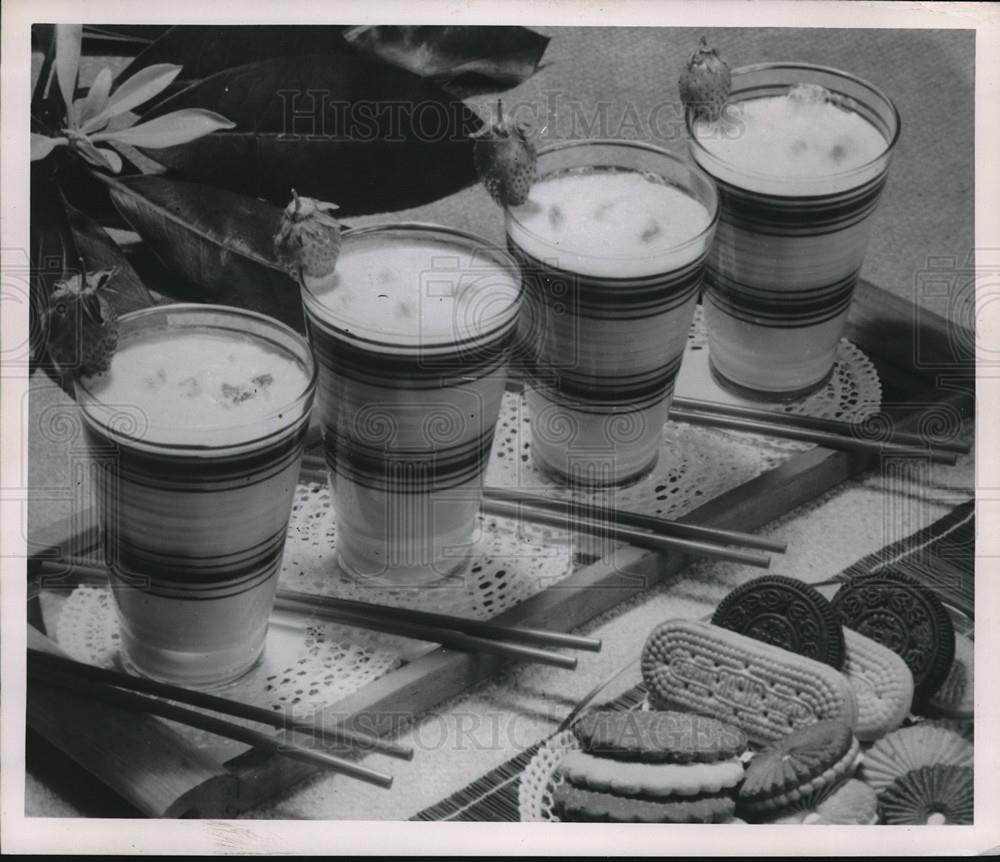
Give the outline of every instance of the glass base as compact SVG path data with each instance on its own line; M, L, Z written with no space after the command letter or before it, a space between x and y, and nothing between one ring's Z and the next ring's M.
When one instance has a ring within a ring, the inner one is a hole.
M659 452L654 453L652 460L642 467L623 476L616 476L613 480L605 482L581 480L578 474L570 475L556 468L544 460L534 449L531 454L533 462L540 472L558 484L570 487L585 489L592 489L609 488L622 489L636 485L649 476L655 468L659 459Z
M162 650L158 651L164 662L161 668L154 670L139 665L129 657L124 641L119 651L118 660L124 670L130 674L160 682L181 686L191 689L216 692L228 689L236 685L254 670L261 663L264 653L264 643L259 647L257 654L250 663L224 675L213 674L207 675L196 671L204 664L204 654L172 652L166 655Z
M375 575L367 574L353 568L338 555L335 564L338 571L359 585L369 585L375 588L420 588L438 586L463 575L471 565L474 556L471 552L457 558L452 567L443 572L432 566L410 566L389 568L383 573Z
M762 390L751 388L735 382L728 378L719 371L710 356L708 364L713 379L722 388L740 397L753 401L762 401L776 403L783 403L797 400L822 388L830 381L834 370L832 364L829 371L815 383L792 390Z

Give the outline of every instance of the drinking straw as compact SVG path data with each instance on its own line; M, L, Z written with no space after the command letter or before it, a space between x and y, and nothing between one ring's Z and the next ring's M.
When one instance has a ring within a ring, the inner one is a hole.
M674 396L670 410L693 411L757 420L801 428L813 429L850 437L863 433L864 421L851 422L747 406L721 403L697 399ZM959 440L934 440L918 433L888 428L886 438L878 443L908 447L927 447L960 454L968 454L971 448L969 443Z

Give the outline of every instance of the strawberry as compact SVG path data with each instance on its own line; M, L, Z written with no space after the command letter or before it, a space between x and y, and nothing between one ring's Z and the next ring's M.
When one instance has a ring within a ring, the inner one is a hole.
M49 356L62 375L67 376L75 373L84 376L107 372L118 341L118 324L117 315L105 296L99 293L114 275L114 270L102 270L72 276L56 285L51 295L47 315L48 332L47 347Z
M706 38L702 36L699 46L691 56L679 80L679 89L682 102L696 117L715 122L721 117L731 90L731 74L728 64L720 58L715 48L708 45Z
M303 277L322 278L333 273L341 248L340 224L331 214L338 209L337 205L306 197L299 197L293 188L293 199L284 210L277 231L274 236L274 249L277 259L294 278L300 281Z
M501 206L518 206L526 202L536 175L536 155L534 143L528 140L528 126L504 121L502 114L502 103L498 101L498 113L497 122L476 134L473 153L475 166L478 176L493 199Z

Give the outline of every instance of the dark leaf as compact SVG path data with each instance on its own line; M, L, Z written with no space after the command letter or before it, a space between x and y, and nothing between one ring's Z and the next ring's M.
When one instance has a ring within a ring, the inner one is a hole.
M89 56L133 56L141 51L170 28L165 25L115 25L98 24L83 26L83 54Z
M31 186L30 241L31 245L30 318L29 334L33 369L40 368L72 395L68 380L61 378L47 358L45 348L47 331L46 318L51 293L57 283L83 271L115 270L115 275L105 295L112 306L120 314L152 305L160 299L148 291L121 250L92 218L69 203L54 182L52 172L33 168Z
M94 170L75 153L70 152L68 148L58 148L50 158L58 160L58 184L63 195L70 205L85 212L104 227L122 227L126 225L111 201L106 185L97 178L98 172ZM130 169L134 167L129 161L125 163Z
M87 272L114 270L114 275L108 282L105 295L109 303L119 315L151 306L158 303L162 298L151 294L121 250L102 228L85 213L70 206L66 208L68 220L77 250L84 263Z
M529 78L537 69L549 41L547 37L520 26L424 26L366 25L347 29L343 37L362 51L426 78L442 83L463 79L467 83L475 81L481 91L495 91L509 88Z
M45 350L48 304L54 285L71 272L79 272L79 255L68 219L67 211L53 178L53 169L47 163L34 163L31 170L30 197L30 280L29 342L31 365L41 367L52 376L52 370L46 361Z
M139 54L118 76L123 80L148 65L164 63L178 63L182 68L179 81L188 84L226 69L269 58L319 53L347 52L351 50L342 39L343 26L311 25L270 26L265 25L226 26L212 25L178 25L171 28Z
M166 267L202 289L201 300L253 309L273 316L303 330L298 286L275 261L272 249L272 238L280 219L281 209L256 199L207 186L155 176L107 179L112 198L122 214ZM183 299L190 298L186 289Z
M265 60L215 74L160 104L151 115L198 107L216 111L236 123L236 128L218 132L179 147L157 150L151 157L184 176L285 205L293 186L303 195L337 203L344 215L392 211L436 200L475 181L469 135L483 126L479 118L464 104L408 72L360 56L312 55Z

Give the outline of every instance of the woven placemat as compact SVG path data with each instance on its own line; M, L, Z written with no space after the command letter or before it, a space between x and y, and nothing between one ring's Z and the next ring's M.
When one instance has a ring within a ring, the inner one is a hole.
M974 612L974 574L975 514L974 501L961 505L928 527L863 558L840 573L832 580L841 581L855 575L871 573L886 567L908 574L933 589L953 613L957 630L971 635ZM445 799L421 811L410 819L420 821L519 821L518 794L521 773L546 740L542 740ZM646 691L640 683L602 707L616 710L638 709Z

